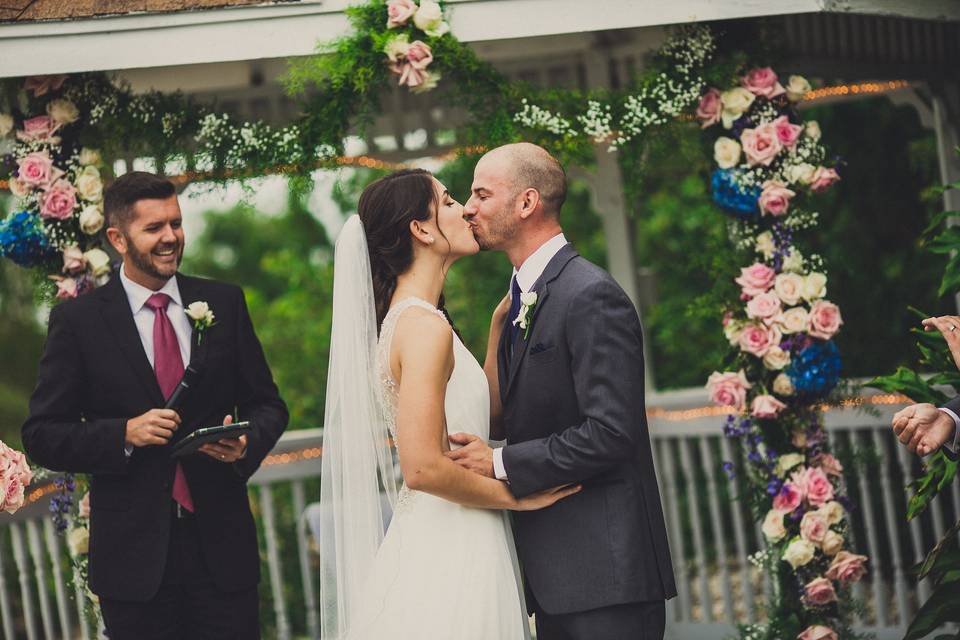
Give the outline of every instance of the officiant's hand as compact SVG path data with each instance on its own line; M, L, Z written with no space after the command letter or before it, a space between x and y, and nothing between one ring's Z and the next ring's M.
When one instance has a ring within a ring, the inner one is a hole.
M941 316L924 319L922 322L924 329L928 331L936 329L943 335L956 365L960 369L960 317L956 316Z
M463 446L461 448L443 453L462 467L477 474L491 478L495 478L494 471L492 450L485 441L473 434L461 433L456 433L449 436L449 442Z
M894 415L892 422L893 429L900 442L906 445L910 451L922 456L932 453L947 442L954 435L955 425L953 418L930 403L921 403L909 406L901 410Z
M227 463L232 463L244 457L246 451L247 441L247 435L242 435L238 438L224 438L215 443L210 443L202 445L198 450L219 461ZM223 424L228 425L233 423L233 416L227 415L224 419Z
M179 426L182 418L172 409L159 409L152 409L141 415L126 421L125 444L134 447L142 447L154 445L165 445Z

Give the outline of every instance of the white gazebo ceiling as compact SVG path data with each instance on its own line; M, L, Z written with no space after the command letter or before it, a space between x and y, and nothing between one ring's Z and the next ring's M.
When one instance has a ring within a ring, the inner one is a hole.
M305 0L174 13L143 13L73 20L0 23L0 78L40 74L142 68L300 56L314 52L317 41L330 41L349 29L344 10L353 0ZM936 20L960 20L960 4L954 0L706 0L593 0L450 0L452 30L462 41L475 42L643 27L690 22L792 14L831 13L852 13Z

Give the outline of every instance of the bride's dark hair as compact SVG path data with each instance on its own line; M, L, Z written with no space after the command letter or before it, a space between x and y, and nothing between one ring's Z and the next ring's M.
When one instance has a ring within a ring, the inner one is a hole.
M366 187L360 197L357 211L365 231L370 260L376 309L378 331L389 309L397 284L397 278L411 266L413 261L413 241L409 229L411 221L428 221L440 207L430 172L422 169L405 169L394 172L375 181ZM444 297L441 293L438 306L450 322L450 317L445 308Z

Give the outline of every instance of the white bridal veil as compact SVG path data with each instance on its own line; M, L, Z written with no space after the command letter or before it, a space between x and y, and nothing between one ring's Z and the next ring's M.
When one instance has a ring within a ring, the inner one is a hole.
M378 396L376 311L367 243L360 217L353 214L342 228L335 248L332 324L324 420L321 483L321 510L324 520L321 529L321 614L322 636L325 640L338 640L346 637L351 625L351 613L364 579L369 573L384 535L384 518L381 508L381 491L385 492L392 507L396 503L397 483L387 424Z

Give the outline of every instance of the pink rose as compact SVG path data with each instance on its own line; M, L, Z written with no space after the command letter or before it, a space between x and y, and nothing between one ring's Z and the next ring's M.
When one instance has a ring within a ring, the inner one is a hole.
M719 122L722 109L721 96L720 91L715 88L710 88L701 98L700 102L696 110L696 116L701 122L701 128L706 128L718 122Z
M78 512L78 516L81 518L90 518L90 494L88 490L81 499L79 503Z
M407 62L395 64L394 71L400 75L398 83L400 86L417 87L424 83L426 76L426 72L420 69L415 68L411 63Z
M418 39L410 44L406 56L408 61L413 68L421 71L427 68L433 60L432 51L428 45Z
M814 543L821 543L829 530L829 525L824 517L816 512L811 511L804 514L800 524L800 531L802 538Z
M837 601L837 596L832 582L826 578L820 577L806 584L804 588L804 600L808 605L817 606L823 606L829 603Z
M56 172L54 168L52 160L46 151L40 152L33 152L18 160L18 179L22 184L42 188L48 185L53 179Z
M865 564L867 560L866 556L853 554L847 551L840 551L835 557L826 574L826 578L839 581L845 585L860 580L866 572Z
M804 471L795 473L791 478L792 481L803 489L806 498L810 505L818 507L834 499L834 490L833 486L828 478L820 468L806 468Z
M6 483L3 499L2 509L10 514L14 513L22 506L24 499L24 486L17 474L9 474L4 479Z
M17 132L17 137L23 141L53 141L53 135L59 129L60 125L52 117L48 116L38 116L24 121L23 126L23 130Z
M804 130L803 126L790 123L788 117L785 115L779 117L772 122L778 138L783 146L792 149Z
M781 488L780 492L774 497L773 504L774 509L787 512L791 512L800 506L804 496L800 487L792 482L785 482Z
M820 625L812 625L802 632L797 638L797 640L838 640L838 636L831 628Z
M72 215L77 204L75 187L66 180L59 180L47 188L41 199L40 215L45 218L64 219L68 218Z
M751 69L741 81L742 86L755 95L765 97L769 99L785 93L785 88L779 83L777 74L769 67Z
M767 326L756 324L749 324L744 327L739 339L739 345L742 351L749 353L761 359L773 346L779 345L782 335L779 329L775 326Z
M24 88L28 91L33 91L35 97L39 97L46 94L50 90L55 90L59 89L67 78L67 75L48 75L44 76L33 76L26 78Z
M57 288L56 298L64 300L78 297L79 289L77 281L72 278L64 278L56 277L55 280Z
M754 129L745 129L741 135L741 144L750 166L762 165L769 166L783 147L779 139L775 128L771 122Z
M813 175L810 186L811 190L815 193L821 193L840 180L839 174L833 169L820 166L816 169Z
M763 189L758 200L758 204L762 214L769 214L773 216L780 216L785 215L788 211L790 199L794 197L796 193L788 188L783 183L773 180L768 180L763 183Z
M728 372L723 373L715 372L709 377L707 384L711 401L718 405L735 407L740 412L745 406L747 390L753 386L747 380L742 369L738 373Z
M753 417L760 418L775 418L779 412L786 408L786 405L771 395L761 395L754 398L751 408L751 413Z
M407 22L416 12L418 7L413 0L390 0L387 4L388 19L387 24L387 28L395 28L404 26Z
M776 272L771 268L759 262L741 270L741 276L734 281L738 284L742 286L743 293L751 297L767 292L773 285L776 277Z
M822 453L818 456L817 461L826 474L838 477L842 476L843 468L839 460L831 454L827 453Z
M86 266L86 259L82 250L76 245L67 246L63 251L63 260L64 264L63 269L63 273L75 273L84 270Z
M781 303L780 298L772 291L757 295L748 302L746 309L748 317L756 319L767 319L776 317L781 311Z
M838 331L843 322L838 305L825 300L819 300L812 305L809 315L809 325L808 332L811 336L827 340L834 336Z

